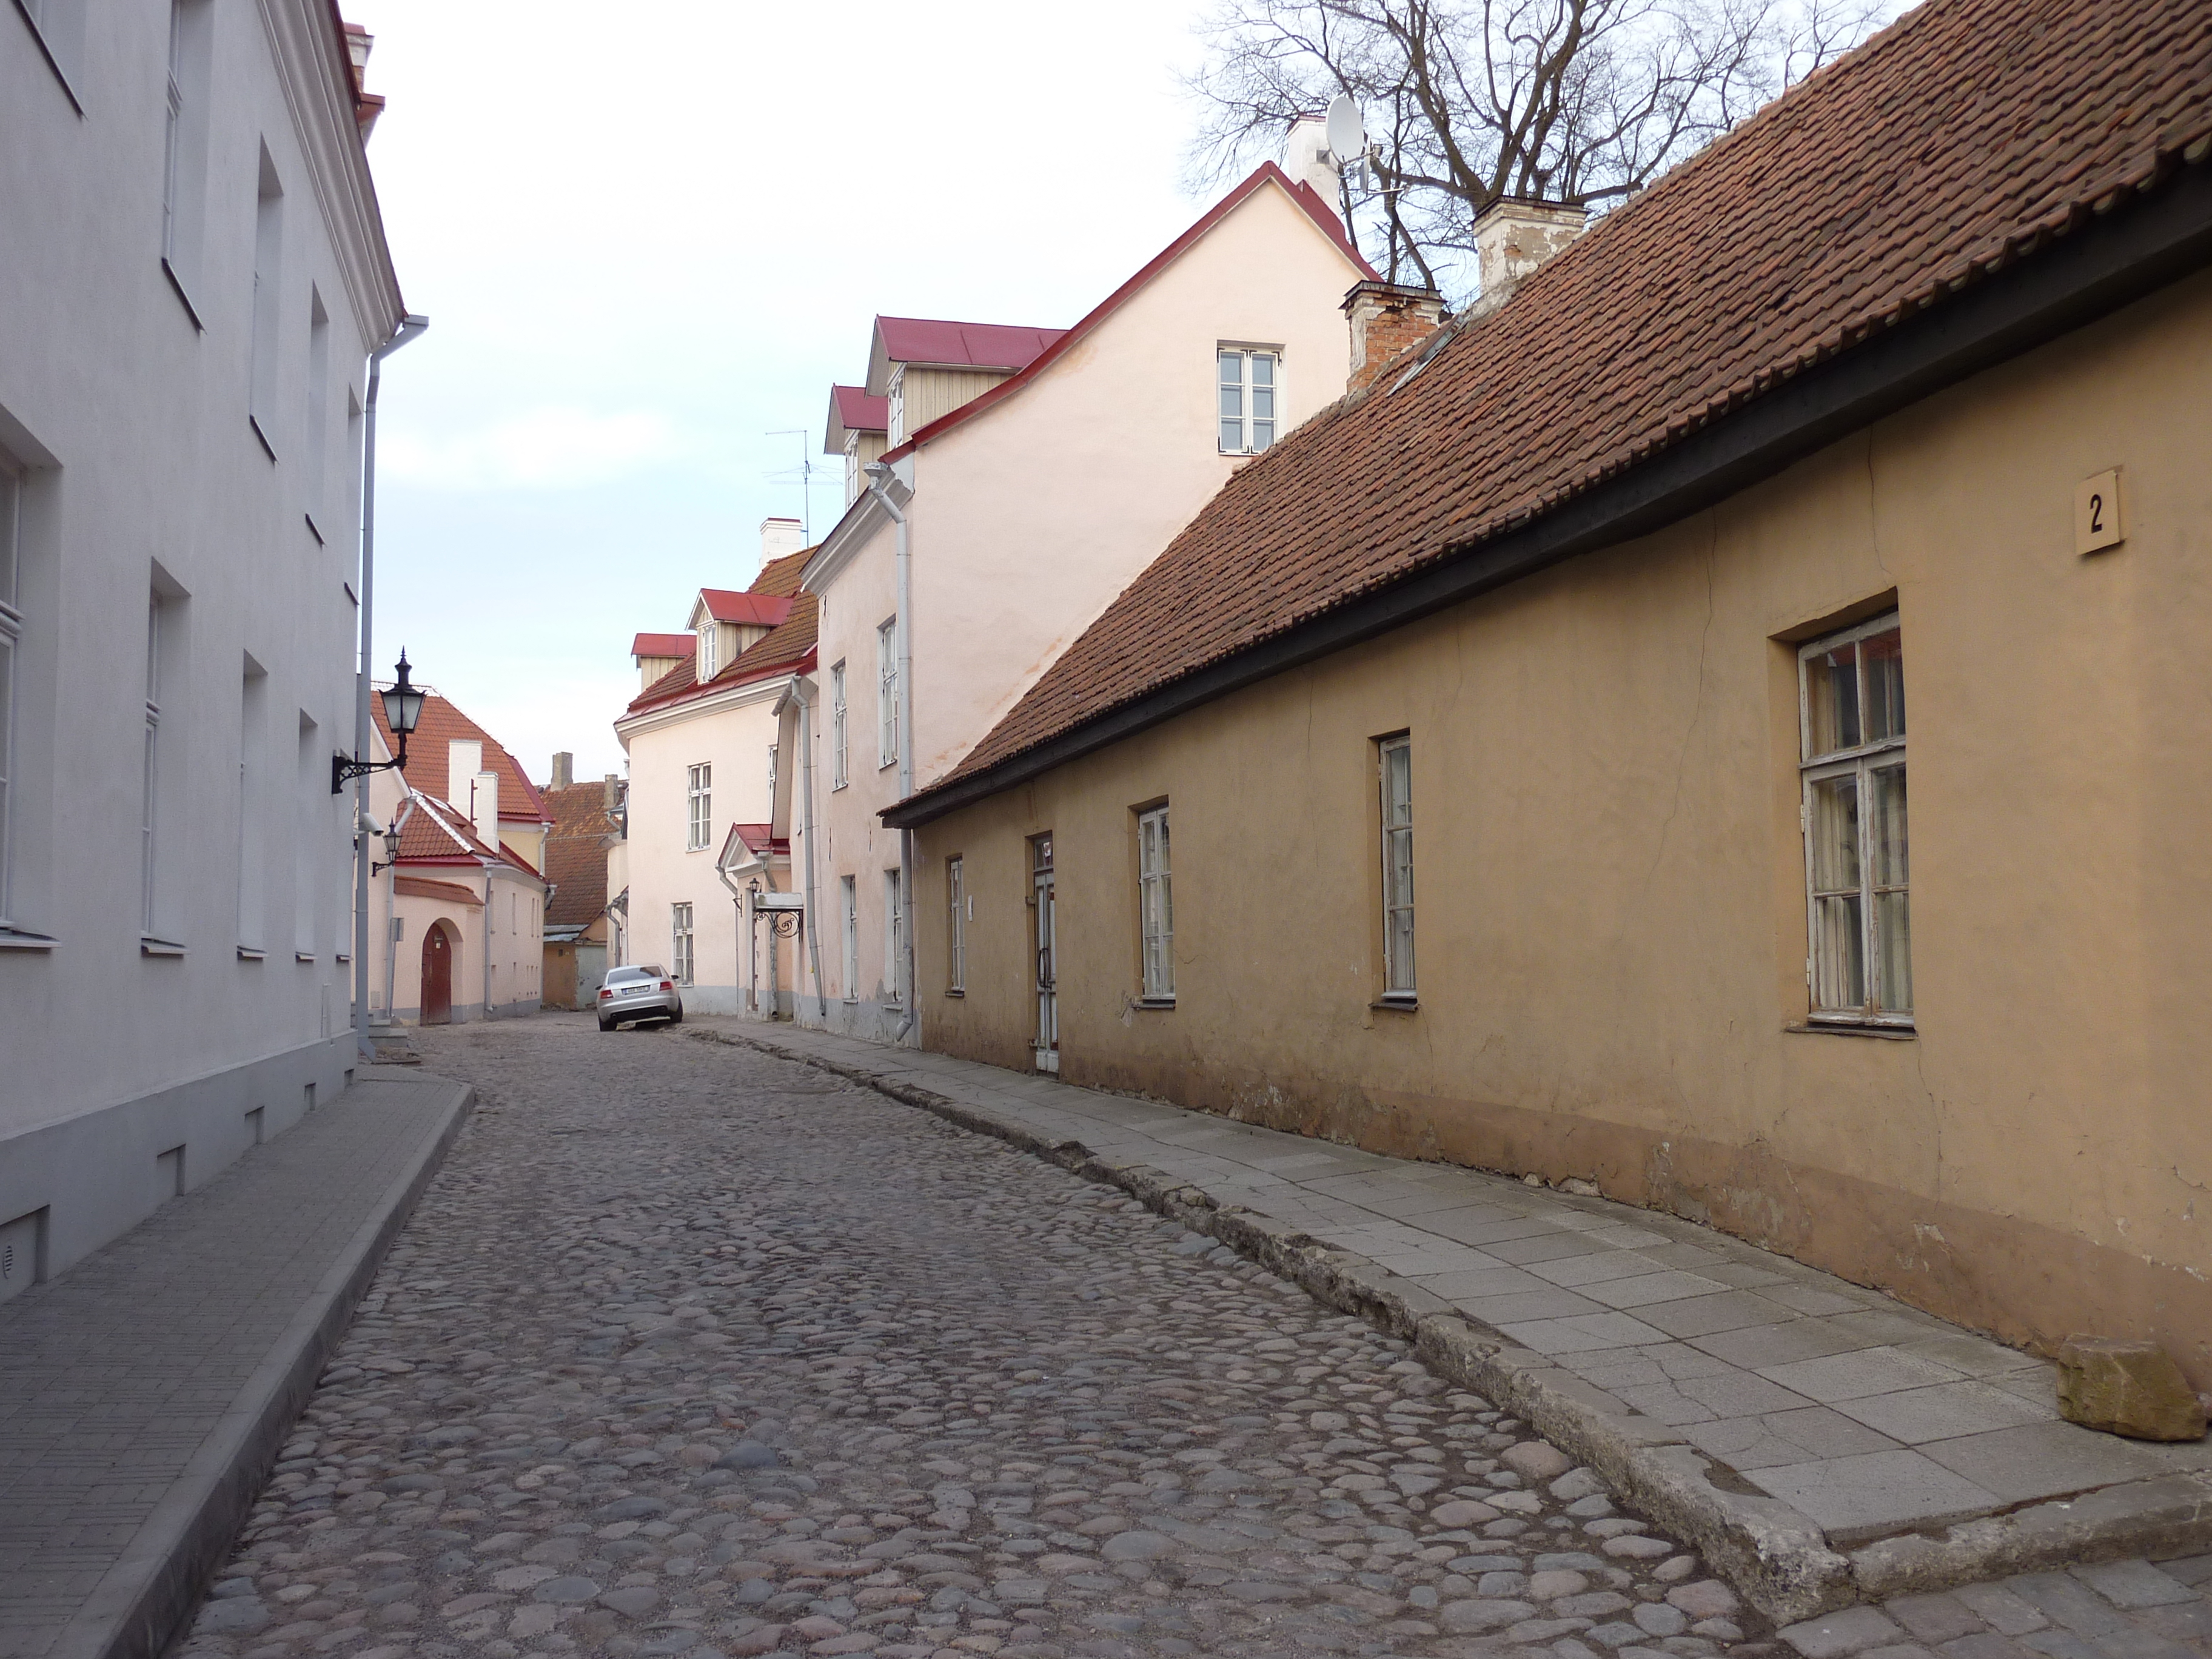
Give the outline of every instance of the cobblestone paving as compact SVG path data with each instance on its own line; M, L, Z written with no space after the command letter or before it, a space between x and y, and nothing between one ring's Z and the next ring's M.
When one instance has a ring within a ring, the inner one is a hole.
M509 1659L586 1652L648 1657L872 1653L895 1659L1151 1655L1668 1656L1786 1653L1697 1559L1611 1502L1599 1481L1480 1398L1451 1390L1394 1341L1103 1188L803 1065L648 1031L602 1036L584 1016L427 1033L425 1061L477 1085L479 1111L390 1258L185 1648L185 1659ZM1830 1651L1927 1652L1901 1629L1836 1630ZM1990 1623L1925 1640L2014 1639Z

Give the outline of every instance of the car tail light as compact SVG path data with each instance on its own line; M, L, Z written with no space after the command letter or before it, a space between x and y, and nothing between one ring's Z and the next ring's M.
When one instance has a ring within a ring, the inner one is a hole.
M674 989L673 981L665 980L660 982L660 988L665 991Z
M598 994L602 999L610 999L613 994L612 990L603 987Z

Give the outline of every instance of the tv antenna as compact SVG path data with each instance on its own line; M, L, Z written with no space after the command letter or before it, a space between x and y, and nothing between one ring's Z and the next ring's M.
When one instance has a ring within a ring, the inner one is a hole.
M807 545L812 545L811 525L811 453L807 442L811 434L805 428L777 429L763 434L770 436L797 435L802 438L800 475L802 485L802 518L803 535Z

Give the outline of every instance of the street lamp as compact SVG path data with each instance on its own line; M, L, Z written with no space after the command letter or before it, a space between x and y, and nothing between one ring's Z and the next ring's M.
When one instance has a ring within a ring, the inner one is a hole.
M396 757L383 763L372 763L340 753L332 756L331 793L341 793L348 781L382 770L404 767L408 738L419 722L425 693L411 684L409 665L404 649L396 665L396 684L379 692L389 727L398 739Z

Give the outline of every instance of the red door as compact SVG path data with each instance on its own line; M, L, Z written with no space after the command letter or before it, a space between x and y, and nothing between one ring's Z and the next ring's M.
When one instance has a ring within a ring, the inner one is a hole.
M424 1025L450 1024L452 1006L453 950L447 927L441 922L434 924L423 936L420 1021Z

